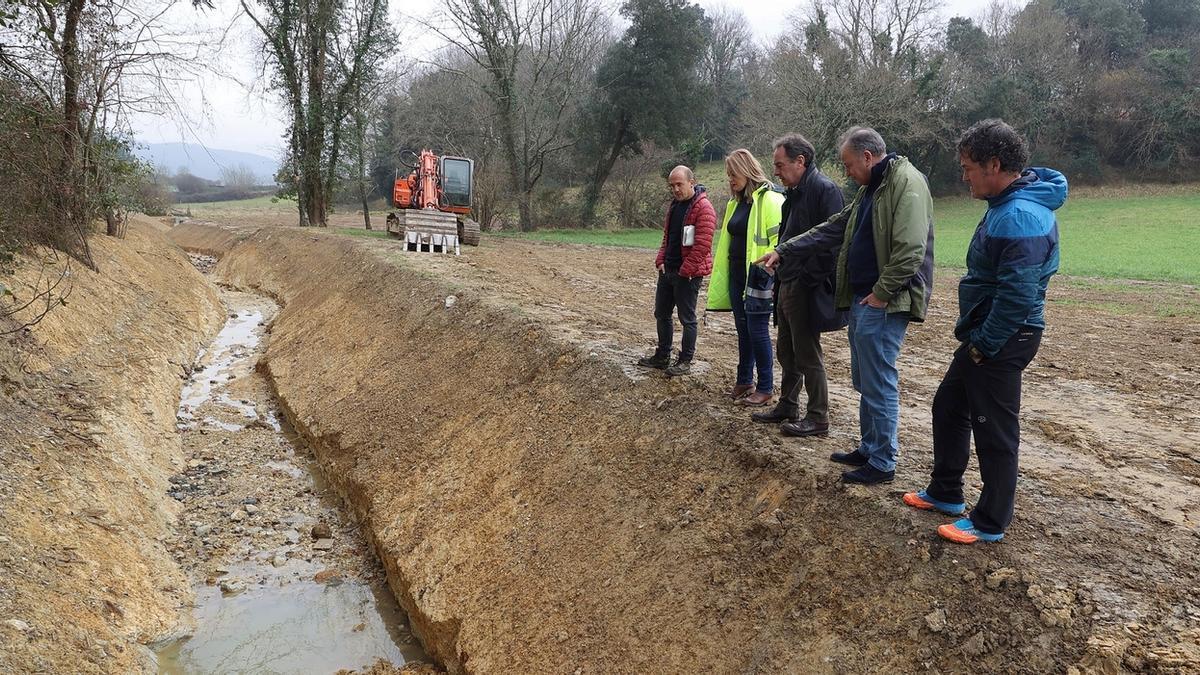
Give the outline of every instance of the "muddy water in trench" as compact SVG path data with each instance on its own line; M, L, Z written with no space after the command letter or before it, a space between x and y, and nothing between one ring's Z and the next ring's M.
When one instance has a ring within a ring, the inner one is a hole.
M397 665L427 659L405 625L404 616L388 591L380 568L353 520L341 510L336 496L323 480L306 448L283 420L266 381L253 368L265 346L266 329L277 309L270 300L250 294L222 291L230 319L210 347L199 354L196 366L182 393L177 419L187 457L186 469L172 479L171 496L183 504L178 538L172 543L175 556L194 581L196 602L187 635L158 649L159 670L166 673L332 673L340 668L363 668L381 659Z

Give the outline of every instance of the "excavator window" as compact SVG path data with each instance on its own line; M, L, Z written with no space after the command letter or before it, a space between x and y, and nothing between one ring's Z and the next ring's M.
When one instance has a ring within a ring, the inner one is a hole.
M448 206L461 207L470 207L471 202L473 162L464 158L442 157L442 188Z

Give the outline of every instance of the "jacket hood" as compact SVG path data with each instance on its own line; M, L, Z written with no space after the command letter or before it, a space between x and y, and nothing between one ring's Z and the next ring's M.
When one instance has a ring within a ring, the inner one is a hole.
M994 207L1018 199L1033 202L1053 211L1058 209L1064 204L1068 194L1068 185L1066 177L1061 173L1053 169L1037 167L1025 170L1019 179L998 196L988 199L989 207Z

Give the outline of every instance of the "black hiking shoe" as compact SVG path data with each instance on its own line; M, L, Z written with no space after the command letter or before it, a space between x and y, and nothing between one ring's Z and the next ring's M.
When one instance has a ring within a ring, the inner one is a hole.
M652 355L639 358L637 362L638 367L651 368L663 370L668 369L670 363L670 359L669 355L661 356L656 353Z
M860 453L856 450L843 453L839 452L835 452L830 455L830 460L834 462L857 467L861 467L868 464L868 458Z
M895 471L882 471L868 464L867 464L855 470L842 473L842 481L846 483L853 483L866 485L870 485L893 482Z
M758 412L752 413L751 418L754 422L769 423L794 422L799 421L799 414L798 410L778 404L772 410L764 412Z
M691 359L677 359L673 364L666 368L666 375L673 377L685 375L690 373L692 365Z

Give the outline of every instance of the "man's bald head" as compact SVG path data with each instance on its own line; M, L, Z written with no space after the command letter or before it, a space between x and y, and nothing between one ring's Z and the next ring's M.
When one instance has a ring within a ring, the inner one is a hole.
M691 199L694 193L694 187L696 183L693 171L688 166L680 165L674 168L670 173L668 177L668 185L673 197L677 201L685 201Z
M684 165L678 165L672 169L670 176L673 177L678 175L686 180L691 181L695 181L694 172L690 168Z

